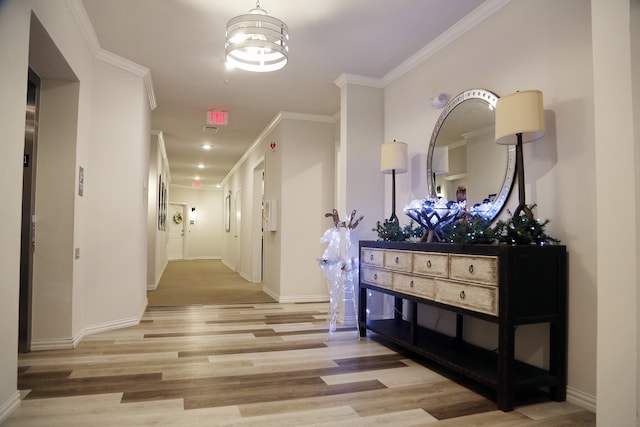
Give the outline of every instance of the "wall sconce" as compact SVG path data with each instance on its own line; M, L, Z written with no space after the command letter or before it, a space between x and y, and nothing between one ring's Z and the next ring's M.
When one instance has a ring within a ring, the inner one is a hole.
M495 139L497 144L508 145L516 145L516 167L519 195L519 204L513 214L513 218L523 212L529 220L533 220L533 214L530 208L526 205L525 194L523 152L523 143L531 142L544 137L544 113L542 92L538 90L529 90L515 93L501 97L496 103L495 118Z
M189 213L190 224L195 224L195 220L197 215L196 213L196 209L197 208L193 207L191 209L190 215Z
M396 214L396 210L395 173L403 173L407 171L408 155L407 156L408 149L407 144L403 142L399 142L395 141L391 143L383 143L381 147L381 172L385 174L392 174L392 213L389 221L399 222Z

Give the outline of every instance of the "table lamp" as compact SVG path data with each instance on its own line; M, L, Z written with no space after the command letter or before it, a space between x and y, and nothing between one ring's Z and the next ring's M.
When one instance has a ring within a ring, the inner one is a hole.
M408 156L407 153L408 151L407 144L403 142L394 141L390 143L383 143L381 147L381 172L385 174L392 174L392 213L389 221L399 222L396 213L396 195L395 190L396 186L395 181L395 173L403 173L407 171Z
M533 214L530 208L526 205L525 196L524 166L523 159L523 144L540 139L544 134L544 113L542 92L538 90L530 90L517 92L502 97L496 102L495 119L495 139L497 144L506 145L516 145L516 170L518 182L519 204L513 214L514 218L523 212L529 220L533 220Z

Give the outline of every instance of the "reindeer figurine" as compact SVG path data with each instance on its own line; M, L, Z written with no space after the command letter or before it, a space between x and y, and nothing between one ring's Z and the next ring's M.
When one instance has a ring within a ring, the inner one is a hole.
M330 304L327 321L330 334L335 331L338 311L338 300L343 293L346 301L348 295L353 302L353 307L356 318L356 323L358 327L357 314L357 308L355 298L354 280L358 278L358 263L357 258L353 259L350 256L351 239L350 232L357 227L364 217L363 215L356 219L356 210L352 211L346 221L341 221L337 210L333 209L331 213L325 213L325 217L333 217L334 227L327 229L321 239L321 243L329 243L320 260L320 266L327 279L330 299Z

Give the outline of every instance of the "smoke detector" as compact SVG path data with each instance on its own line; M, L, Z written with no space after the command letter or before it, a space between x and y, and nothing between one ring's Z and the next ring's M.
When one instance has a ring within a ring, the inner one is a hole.
M217 133L219 129L219 127L218 126L210 125L205 125L202 130L203 132L212 133Z

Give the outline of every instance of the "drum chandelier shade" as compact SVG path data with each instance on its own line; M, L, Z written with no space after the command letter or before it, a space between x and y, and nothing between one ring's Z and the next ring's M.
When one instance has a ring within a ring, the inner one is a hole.
M250 10L249 13L237 16L227 22L225 50L227 63L233 66L244 70L256 72L266 72L279 70L288 63L289 33L287 25L279 19L269 16L265 10L261 8L258 0L255 9Z

